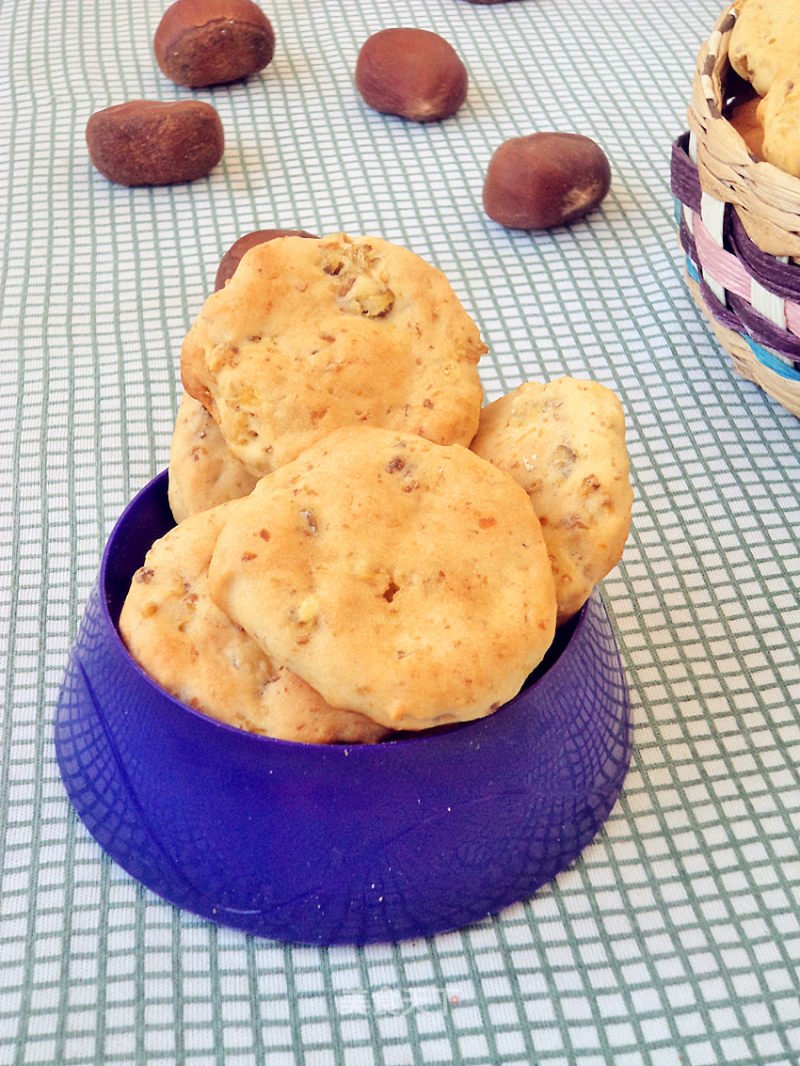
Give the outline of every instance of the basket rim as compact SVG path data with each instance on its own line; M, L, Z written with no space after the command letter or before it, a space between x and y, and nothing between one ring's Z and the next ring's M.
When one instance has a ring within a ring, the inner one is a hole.
M751 154L744 140L725 115L727 98L724 84L734 73L728 57L728 44L737 19L736 2L728 5L718 17L711 32L698 51L687 118L689 128L696 138L698 170L704 191L717 200L734 205L751 240L770 255L800 257L800 179Z

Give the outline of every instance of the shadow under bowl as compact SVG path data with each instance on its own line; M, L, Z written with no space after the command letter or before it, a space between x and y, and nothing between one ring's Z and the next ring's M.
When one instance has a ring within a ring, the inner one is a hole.
M69 798L90 833L110 857L138 881L174 905L221 924L280 941L317 944L364 943L433 935L477 921L525 898L568 866L599 831L620 793L631 755L631 728L626 684L609 616L596 590L578 616L559 633L550 655L517 696L490 717L434 733L364 746L314 745L269 739L218 722L171 697L130 658L116 626L130 580L152 543L174 524L167 500L166 471L136 495L113 529L70 656L56 712L55 739L58 763Z

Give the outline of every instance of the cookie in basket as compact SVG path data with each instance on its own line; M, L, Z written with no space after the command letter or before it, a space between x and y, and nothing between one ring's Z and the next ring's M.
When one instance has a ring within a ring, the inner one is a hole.
M485 716L517 694L552 642L556 618L553 578L538 520L523 489L510 477L460 445L442 446L413 435L360 425L339 429L260 482L248 497L232 503L212 556L208 582L213 600L260 644L267 654L301 676L331 704L352 708L391 728L416 730Z
M743 78L752 84L757 94L763 97L768 91L779 71L788 67L797 68L800 57L800 0L737 0L733 7L736 17L730 36L727 55L732 68Z
M689 132L677 138L672 147L671 186L677 205L680 244L686 256L686 280L690 292L707 318L718 340L731 357L735 370L795 414L800 413L800 344L797 327L797 263L800 258L800 179L770 163L758 141L763 99L742 110L752 93L731 66L730 44L741 13L759 8L734 4L724 9L698 51L688 115Z
M338 426L362 423L420 435L439 443L469 443L478 425L482 394L476 363L485 349L477 328L442 273L410 251L379 238L334 235L323 238L283 237L258 245L245 254L228 285L210 296L182 344L181 369L185 389L212 414L231 453L256 477L275 470Z
M120 632L134 660L174 697L218 720L246 730L275 738L312 743L367 743L379 741L388 731L365 716L328 706L321 696L290 671L275 665L246 633L217 608L208 594L207 571L213 548L231 503L227 503L194 516L177 525L151 547L143 565L134 576L120 615Z
M181 399L171 442L169 464L168 497L171 510L176 522L221 503L247 495L258 480L229 451L217 425L202 405L185 392Z
M800 57L793 67L779 70L758 107L758 116L763 128L762 150L763 158L783 171L796 177L800 177ZM797 11L800 28L800 6Z
M528 382L483 408L480 427L471 449L510 475L526 490L538 516L553 569L560 625L581 608L596 585L620 559L630 529L632 498L623 409L617 395L598 383L563 376L546 384Z

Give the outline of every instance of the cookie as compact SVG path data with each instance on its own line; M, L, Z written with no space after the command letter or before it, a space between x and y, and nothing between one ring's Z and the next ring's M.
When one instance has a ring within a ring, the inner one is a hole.
M797 67L800 54L800 0L739 0L735 7L736 17L728 45L728 58L733 69L743 78L751 83L760 97L766 94L779 70L786 67Z
M215 291L222 288L234 273L244 254L254 245L285 236L300 236L310 238L316 236L306 231L279 228L253 231L247 233L238 238L228 249L221 259L216 273L214 287Z
M322 238L284 237L258 244L245 254L227 285L210 296L184 340L180 365L185 389L209 411L219 426L228 448L255 477L270 473L339 426L362 423L417 434L439 443L469 443L477 427L483 397L476 364L485 349L477 329L442 273L411 252L376 237L352 238L339 234Z
M595 585L619 562L630 527L632 500L623 409L615 393L597 383L564 377L545 384L527 382L484 408L472 451L512 476L527 492L539 518L555 578L559 625L575 614L585 602Z
M209 566L209 587L215 603L258 642L268 655L298 674L334 706L347 706L391 728L416 730L485 716L516 695L553 640L555 618L553 578L538 519L525 492L507 475L460 445L442 446L416 436L375 427L360 426L340 428L261 481L248 497L232 503Z
M800 177L800 62L796 61L794 66L779 70L773 79L769 89L757 107L757 115L763 127L762 154L764 159L783 171L796 177Z
M229 451L217 425L200 403L184 392L181 400L171 442L169 463L168 496L171 511L177 522L219 504L249 494L257 480Z
M321 696L295 675L271 661L249 636L216 607L208 594L207 573L212 550L230 504L225 504L181 522L152 546L143 565L134 576L120 616L120 633L132 656L149 675L177 699L224 723L274 738L312 743L368 743L380 740L388 731L359 714L330 707Z

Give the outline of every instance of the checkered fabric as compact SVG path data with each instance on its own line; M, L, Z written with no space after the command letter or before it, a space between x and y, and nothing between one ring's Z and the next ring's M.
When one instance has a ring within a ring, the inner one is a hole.
M233 86L192 92L168 83L155 65L151 41L165 5L158 0L5 0L0 7L0 236L0 648L0 1066L186 1064L190 1066L405 1066L409 1064L540 1066L797 1066L800 1060L800 673L798 661L800 425L793 415L735 373L686 289L669 185L670 147L684 124L696 51L719 13L712 1L524 0L483 6L460 0L263 0L277 37L275 59L262 74ZM134 493L166 465L179 392L180 340L210 290L220 257L238 235L269 226L377 234L408 247L444 270L491 349L480 367L489 400L529 378L588 376L616 389L626 409L635 494L633 530L622 562L603 583L631 692L635 748L624 790L601 833L572 866L530 898L475 926L427 940L323 950L250 938L178 911L138 885L104 855L66 801L55 759L52 720L69 650L111 526ZM505 138L542 129L582 132L602 145L612 165L612 189L601 209L570 227L539 233L506 230L484 216L480 193L490 155ZM110 184L89 163L83 129L94 110L139 97L207 99L219 112L227 136L224 159L209 177L184 186L132 189ZM469 96L457 115L422 126L368 110L353 87L355 56L369 33L394 24L430 28L450 40L469 68Z

